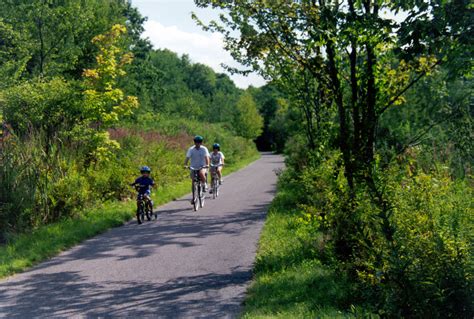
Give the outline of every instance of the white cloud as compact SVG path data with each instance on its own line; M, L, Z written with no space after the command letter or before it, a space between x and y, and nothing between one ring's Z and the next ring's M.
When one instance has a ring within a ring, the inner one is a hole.
M223 36L217 33L202 34L198 33L182 31L176 26L165 26L158 22L153 20L149 20L144 23L145 31L143 36L148 37L155 48L166 48L179 54L188 54L192 61L208 65L216 71L221 73L225 72L221 66L222 63L233 66L237 65L228 52L223 49ZM252 74L247 77L236 75L231 76L238 87L245 88L250 85L257 86L265 85L265 80L256 74Z

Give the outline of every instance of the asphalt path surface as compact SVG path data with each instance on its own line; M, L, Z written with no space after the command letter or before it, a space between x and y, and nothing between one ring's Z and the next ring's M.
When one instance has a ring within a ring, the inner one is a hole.
M260 159L247 167L226 177L217 200L206 199L205 207L193 213L189 195L158 208L158 219L139 225L134 221L95 237L25 272L0 281L0 317L11 318L101 317L170 318L234 318L238 316L245 293L252 276L252 267L255 257L259 235L263 224L268 206L274 196L277 176L274 172L283 167L283 158L277 155L265 154Z

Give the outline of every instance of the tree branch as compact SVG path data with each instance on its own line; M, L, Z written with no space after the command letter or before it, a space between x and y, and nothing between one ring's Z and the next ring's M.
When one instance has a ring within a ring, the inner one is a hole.
M460 108L460 105L463 100L471 95L471 92L468 92L468 93L462 96L457 103L456 107L452 113L447 116L442 118L442 119L431 124L421 132L416 135L397 152L397 156L403 153L410 147L418 145L421 141L424 136L429 133L432 128L451 119L456 115Z
M395 97L390 100L378 113L378 118L381 115L392 105L407 91L422 78L427 74L427 71L423 71L404 88L395 95ZM431 66L429 70L431 71L432 70L436 67L442 63L442 59L439 59L436 63Z

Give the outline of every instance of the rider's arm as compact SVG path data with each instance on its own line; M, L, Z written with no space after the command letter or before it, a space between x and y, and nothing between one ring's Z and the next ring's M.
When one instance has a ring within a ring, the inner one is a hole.
M208 149L204 147L205 153L205 158L206 166L208 166L209 168L210 164L210 154L208 150L206 150Z
M139 184L138 179L138 177L134 182L130 184L130 186L134 186L138 184Z
M188 167L187 166L187 165L192 153L191 154L191 149L193 148L189 148L186 153L186 157L185 159L184 166Z
M222 152L218 152L220 153L221 161L221 165L224 166L225 157L223 153Z

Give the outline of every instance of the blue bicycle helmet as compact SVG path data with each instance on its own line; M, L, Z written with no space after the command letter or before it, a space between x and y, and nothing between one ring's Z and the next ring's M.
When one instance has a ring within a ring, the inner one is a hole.
M194 142L201 143L203 142L203 137L199 135L196 135L194 138Z
M143 166L142 168L141 166L140 173L144 174L142 173L151 173L151 169L147 166Z
M221 150L220 149L220 144L216 143L214 144L213 145L213 149Z

